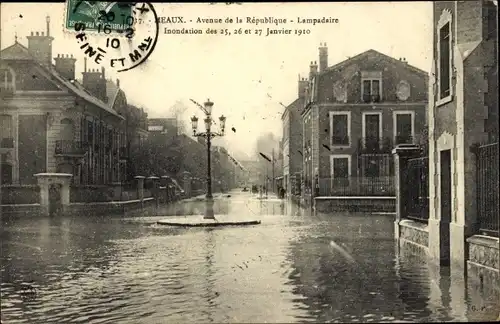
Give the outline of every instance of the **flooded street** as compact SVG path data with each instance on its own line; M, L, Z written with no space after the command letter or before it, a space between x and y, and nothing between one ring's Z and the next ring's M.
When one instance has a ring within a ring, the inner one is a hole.
M166 217L127 217L30 218L3 223L1 231L1 303L3 323L160 323L235 322L388 322L492 320L497 316L498 297L487 299L467 292L466 284L451 280L447 275L436 273L423 261L399 254L393 236L393 215L345 214L312 216L296 207L278 200L260 201L245 193L234 193L216 199L216 212L261 219L262 225L240 227L183 229L155 225L155 221ZM169 212L175 214L201 212L203 202L191 201L171 206Z

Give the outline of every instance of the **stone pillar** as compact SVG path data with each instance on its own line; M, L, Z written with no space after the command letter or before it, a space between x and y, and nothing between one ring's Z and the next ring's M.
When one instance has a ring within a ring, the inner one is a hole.
M167 176L161 176L160 179L160 189L162 189L164 191L160 194L162 194L162 199L164 203L168 203L169 201L169 177Z
M396 196L396 215L394 224L395 234L395 238L399 239L400 234L399 231L399 223L401 219L406 217L407 213L406 206L407 208L408 189L411 184L408 183L406 173L409 159L418 156L419 152L419 148L416 146L399 146L393 149L392 153L394 157L395 182Z
M145 177L143 176L135 176L134 178L136 179L137 183L137 187L138 199L141 201L145 200L144 199L144 183Z
M155 176L151 176L147 178L151 183L151 191L157 205L159 204L159 182L160 178Z
M66 212L70 203L70 182L73 175L64 173L39 173L34 175L37 179L38 184L40 188L40 203L42 214L46 216L50 215L50 211L51 203L56 203L50 200L49 190L50 186L55 185L60 185L59 197L62 210L61 209L62 214Z
M184 171L186 172L183 172L183 188L185 197L190 197L191 195L191 175L188 171Z

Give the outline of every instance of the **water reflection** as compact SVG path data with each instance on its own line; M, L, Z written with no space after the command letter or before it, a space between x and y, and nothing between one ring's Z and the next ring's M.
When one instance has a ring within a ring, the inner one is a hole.
M449 278L451 274L435 271L420 259L400 252L395 246L392 236L393 220L386 216L346 214L310 216L309 212L282 201L253 199L250 195L233 194L215 200L216 213L259 217L263 222L260 226L210 229L188 229L168 228L150 225L151 218L94 217L90 218L44 218L10 221L1 228L1 293L2 320L8 323L150 323L207 322L365 322L477 320L495 319L493 312L472 312L469 308L491 310L499 295L490 294L490 300L483 300L480 293L466 293L466 282ZM180 214L189 215L203 207L203 200L168 207ZM34 287L36 294L32 294L27 287Z

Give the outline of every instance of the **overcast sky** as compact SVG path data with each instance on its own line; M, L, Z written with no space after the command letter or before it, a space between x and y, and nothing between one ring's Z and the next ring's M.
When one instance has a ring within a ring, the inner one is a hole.
M361 2L354 3L265 3L236 5L182 4L153 4L159 16L182 16L188 19L245 16L284 18L294 20L298 17L309 18L333 17L339 19L339 24L307 25L290 24L282 26L292 29L299 27L310 28L310 35L277 35L268 37L251 35L160 35L158 43L147 64L128 72L114 73L108 68L106 74L114 79L119 78L130 102L144 108L151 117L167 117L169 107L179 100L189 107L184 116L186 122L194 112L201 117L199 111L188 99L192 98L201 103L209 97L215 104L213 114L227 116L227 128L236 127L236 133L229 131L224 140L229 150L244 151L251 154L255 151L255 142L260 132L271 130L281 138L281 115L283 108L280 102L287 105L296 99L298 74L307 75L310 61L318 59L318 44L325 41L329 48L329 66L370 49L373 49L396 58L405 57L409 63L426 71L430 70L431 48L432 2ZM32 31L45 31L45 16L51 16L51 33L55 38L53 45L53 54L72 54L79 59L77 63L78 79L83 71L83 60L73 35L63 32L64 3L3 3L1 13L1 48L12 45L16 33L20 42L27 45L26 36ZM183 27L199 27L192 23ZM101 68L90 64L88 68ZM261 25L264 29L273 25ZM245 28L256 28L246 24Z

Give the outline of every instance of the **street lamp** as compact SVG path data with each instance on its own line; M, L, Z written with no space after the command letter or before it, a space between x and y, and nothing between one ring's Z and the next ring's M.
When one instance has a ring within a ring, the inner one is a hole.
M207 189L206 198L207 202L212 203L213 199L212 191L211 168L211 139L217 136L224 136L226 118L222 114L219 118L220 126L220 132L215 132L211 131L211 126L213 121L212 114L212 110L214 103L207 99L207 102L204 103L203 111L205 115L204 121L205 125L205 132L198 132L198 119L195 115L191 119L193 132L193 136L198 137L205 137L207 145ZM211 212L208 207L204 217L204 218L209 219L215 219L213 212L213 203L212 206Z

